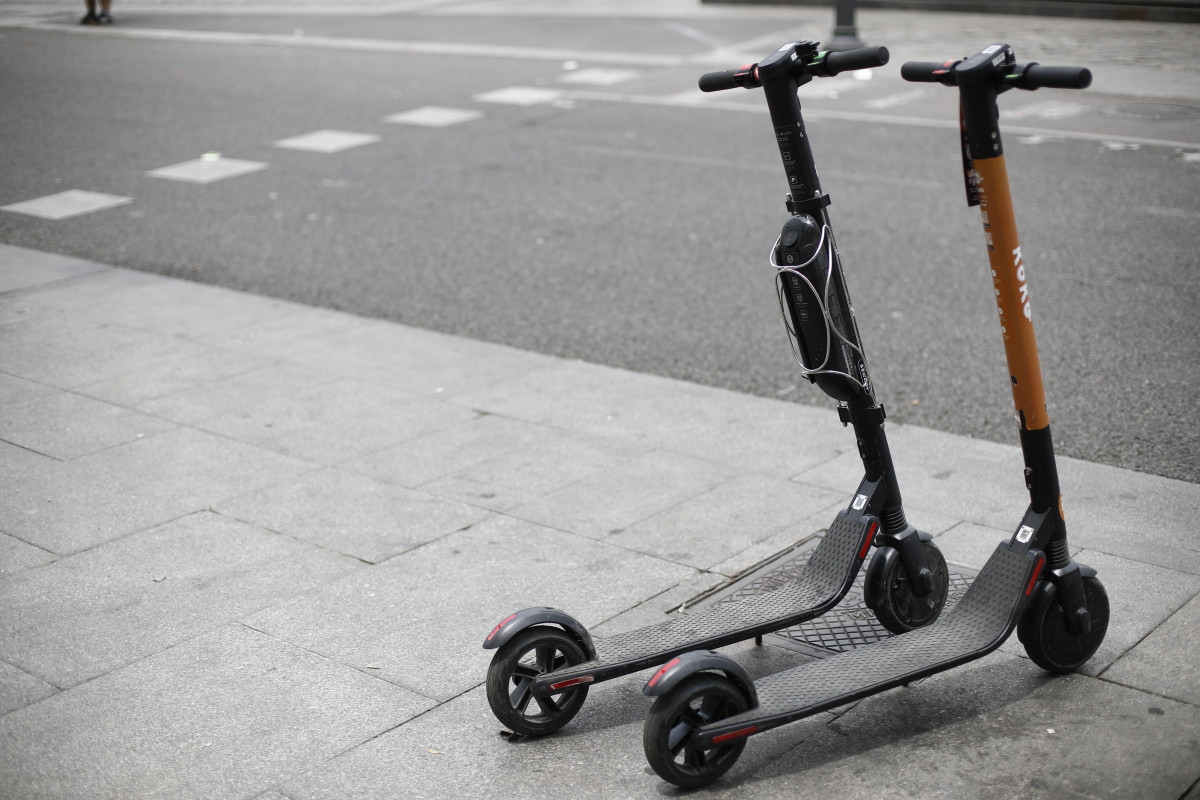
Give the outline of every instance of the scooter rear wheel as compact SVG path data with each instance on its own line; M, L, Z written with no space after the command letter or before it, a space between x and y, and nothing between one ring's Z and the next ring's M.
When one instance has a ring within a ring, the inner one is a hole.
M940 549L929 540L921 543L926 562L933 575L933 590L923 597L917 595L911 579L900 558L891 558L878 579L878 584L873 594L879 598L873 610L879 622L888 630L898 634L926 626L935 621L940 614L947 598L949 582L948 568ZM882 557L878 552L876 558Z
M729 679L710 673L698 673L685 681L655 702L644 725L643 746L648 761L657 774L669 782L683 788L696 788L710 784L732 767L745 747L745 738L704 750L692 744L693 733L698 727L729 717L746 710L749 704L744 693Z
M496 717L513 731L526 736L541 736L554 732L569 722L580 710L588 692L588 685L580 685L545 698L535 696L531 691L533 680L539 675L584 662L588 659L583 649L573 637L558 628L535 626L522 631L497 651L489 667L486 685L488 701Z
M1109 603L1105 589L1095 576L1082 577L1086 605L1091 622L1089 632L1076 636L1067 631L1064 611L1056 586L1047 582L1039 593L1033 605L1022 618L1018 626L1018 637L1029 656L1037 665L1050 672L1063 673L1074 671L1091 657L1099 647L1106 633L1109 619Z

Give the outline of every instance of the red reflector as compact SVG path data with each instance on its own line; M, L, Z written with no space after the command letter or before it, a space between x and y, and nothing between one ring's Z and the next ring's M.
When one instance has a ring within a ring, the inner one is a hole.
M551 685L550 689L556 692L580 684L590 683L594 681L594 677L590 675L586 675L557 683Z
M491 632L487 638L487 641L491 641L494 637L503 627L517 616L516 614L512 614L497 625L495 629Z
M1035 568L1034 573L1029 582L1024 596L1028 597L1031 593L1037 581L1045 562L1045 558L1040 558Z
M712 741L716 744L731 740L748 736L754 734L758 730L756 726L749 727L714 737Z
M865 541L858 555L859 560L864 558L871 545L878 526L878 522L872 522Z
M670 661L658 670L648 683L648 687L653 687L665 673L675 666L680 662L680 658L676 657Z

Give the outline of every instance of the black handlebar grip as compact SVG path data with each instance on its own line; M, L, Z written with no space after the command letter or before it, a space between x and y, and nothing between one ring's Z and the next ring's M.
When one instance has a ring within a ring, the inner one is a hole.
M913 61L902 64L900 72L903 79L913 82L941 82L943 76L948 69L947 63L951 64L955 62L919 62Z
M738 88L739 85L734 78L739 71L738 69L731 69L722 71L703 74L699 80L699 87L702 92L712 92Z
M890 57L888 49L883 46L876 46L838 52L838 51L831 52L825 57L824 65L830 76L846 71L879 67L887 64Z
M1022 75L1022 84L1030 89L1045 88L1082 89L1089 87L1093 78L1090 72L1087 68L1076 67L1044 66L1036 64L1031 64Z

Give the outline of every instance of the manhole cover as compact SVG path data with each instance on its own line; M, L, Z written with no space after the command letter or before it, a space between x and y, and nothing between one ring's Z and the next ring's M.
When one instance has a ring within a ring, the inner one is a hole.
M824 657L887 638L893 635L877 622L872 611L866 607L863 596L866 569L865 564L847 595L837 607L825 615L766 636L772 643L818 657ZM728 585L695 600L695 607L711 607L775 589L798 578L820 538L815 537L780 554L749 574ZM943 615L959 600L975 577L976 572L949 564L949 592Z
M1200 109L1190 106L1176 104L1154 103L1127 103L1117 105L1107 106L1101 109L1102 115L1149 120L1186 120L1200 117Z

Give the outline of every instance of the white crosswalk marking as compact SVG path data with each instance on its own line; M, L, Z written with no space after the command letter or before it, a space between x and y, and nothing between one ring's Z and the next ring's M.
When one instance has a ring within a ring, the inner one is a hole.
M477 110L450 108L434 106L427 106L389 115L383 118L385 122L430 127L443 127L475 120L484 117L483 112Z
M53 220L60 220L122 205L132 202L132 198L82 190L67 190L62 192L12 204L0 206L2 210Z
M326 129L274 141L274 146L282 148L324 153L334 153L364 145L378 142L383 138L375 134L359 133Z
M147 174L153 177L203 184L259 171L267 167L267 163L222 157L216 153L204 155L197 159L148 171Z

